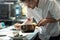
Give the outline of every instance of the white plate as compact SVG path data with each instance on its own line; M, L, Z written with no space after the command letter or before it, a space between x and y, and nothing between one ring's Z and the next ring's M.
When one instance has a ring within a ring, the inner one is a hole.
M20 36L16 37L10 37L13 39L22 39L26 37L27 36Z

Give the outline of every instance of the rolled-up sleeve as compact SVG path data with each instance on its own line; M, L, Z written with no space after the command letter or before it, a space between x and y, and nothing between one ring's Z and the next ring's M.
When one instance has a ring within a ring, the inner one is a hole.
M50 1L49 9L50 13L54 19L55 18L57 21L59 18L60 11L58 7L55 3L54 1Z

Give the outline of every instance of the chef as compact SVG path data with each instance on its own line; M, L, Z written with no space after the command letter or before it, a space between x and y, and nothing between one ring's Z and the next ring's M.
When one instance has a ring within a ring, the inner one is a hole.
M48 39L52 36L58 36L59 35L58 26L58 21L56 20L59 20L58 13L59 15L58 11L58 7L55 5L54 1L56 0L27 0L23 1L27 8L27 20L22 24L25 24L32 23L33 19L34 18L38 24L39 25L38 32L39 38L42 40L50 40ZM21 0L21 1L22 1L23 0Z

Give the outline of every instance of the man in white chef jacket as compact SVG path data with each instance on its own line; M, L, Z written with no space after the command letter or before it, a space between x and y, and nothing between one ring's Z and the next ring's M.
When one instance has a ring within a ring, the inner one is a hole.
M59 14L58 11L58 7L55 5L54 0L39 0L38 7L36 7L38 6L34 4L37 3L37 0L34 0L35 3L32 2L33 3L28 3L28 1L27 2L25 0L24 4L25 2L27 6L27 15L28 19L29 19L31 20L27 20L22 24L27 24L32 22L33 18L35 19L39 26L40 25L39 29L38 27L38 31L39 33L38 34L40 39L43 40L50 40L48 39L52 36L58 36L59 34L58 28L58 24L57 20L59 19L58 14ZM30 2L32 1L30 0L29 1Z

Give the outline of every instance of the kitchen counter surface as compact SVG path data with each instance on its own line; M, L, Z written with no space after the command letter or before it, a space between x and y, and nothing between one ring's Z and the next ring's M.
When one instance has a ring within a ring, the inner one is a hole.
M5 36L0 36L0 39L3 40L11 40L13 39L9 37L12 37L16 34L13 34L13 32L17 32L18 31L14 31L10 29L14 29L14 26L9 26L11 27L5 28L0 30L0 35L7 35ZM30 33L22 33L20 30L20 35L26 36L24 37L28 40L33 40L34 38L37 34L38 33L37 28L36 28L34 32ZM24 38L23 40L25 40Z

